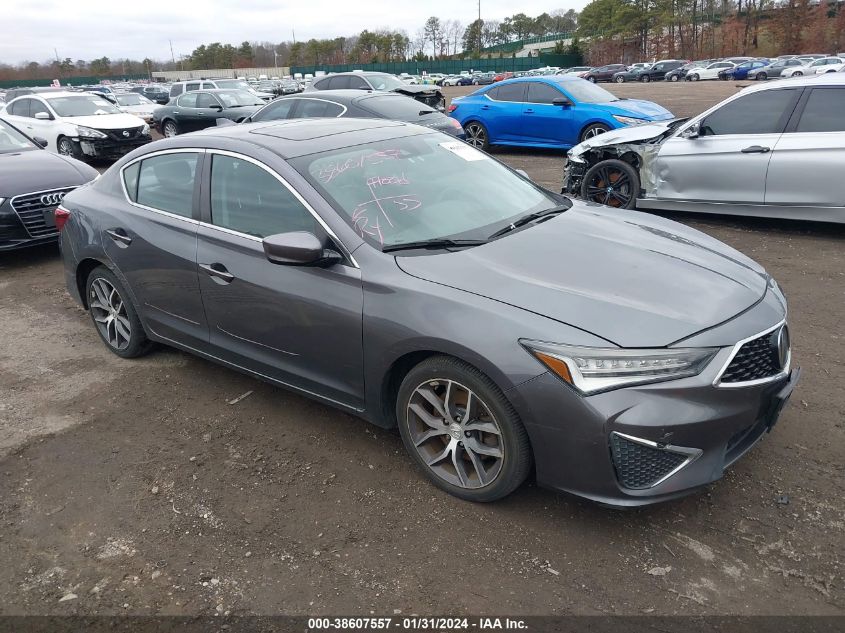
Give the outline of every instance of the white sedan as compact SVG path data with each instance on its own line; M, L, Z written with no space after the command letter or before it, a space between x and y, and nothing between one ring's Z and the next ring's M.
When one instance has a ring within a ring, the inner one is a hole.
M81 159L88 158L117 158L142 145L151 141L149 125L137 116L123 112L100 95L93 93L77 93L58 91L20 96L7 103L0 112L0 118L7 120L30 136L44 140L48 150Z
M718 79L719 72L735 67L738 64L731 62L722 61L712 63L704 67L691 69L685 78L690 81L709 80Z
M152 123L153 117L153 111L159 106L139 93L128 93L119 93L115 95L118 108L122 111L140 117L148 124Z
M817 60L811 63L808 68L811 72L805 74L821 74L840 71L845 65L845 59L838 57L826 57Z

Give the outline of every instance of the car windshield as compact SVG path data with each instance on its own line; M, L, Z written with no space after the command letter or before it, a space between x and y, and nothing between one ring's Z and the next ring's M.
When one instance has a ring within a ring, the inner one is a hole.
M302 157L292 161L293 166L330 201L343 219L365 240L378 248L412 242L443 239L462 239L483 240L521 216L558 206L560 201L482 152L462 142L438 133L414 136L360 145Z
M113 114L121 113L118 108L103 98L93 95L78 95L80 96L57 97L49 100L49 104L60 117L72 117L98 115Z
M234 107L260 105L264 105L263 101L249 92L242 90L228 90L215 93L226 108Z
M406 84L394 76L385 74L366 75L366 77L373 86L375 90L384 91L392 90L396 88L404 88Z
M141 95L136 93L130 93L126 94L121 94L115 96L120 106L134 106L151 104L152 102Z
M38 149L29 139L0 119L0 153L12 153L30 149Z
M246 81L234 79L227 79L225 80L214 80L217 87L222 89L241 90L249 91L253 89Z
M574 101L582 103L605 103L619 100L613 94L601 87L586 80L579 80L575 81L561 82L560 86Z

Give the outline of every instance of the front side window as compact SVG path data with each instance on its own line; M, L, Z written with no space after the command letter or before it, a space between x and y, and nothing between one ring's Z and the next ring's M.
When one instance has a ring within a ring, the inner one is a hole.
M392 75L382 74L375 74L371 75L368 75L367 78L373 89L380 91L390 91L395 89L404 87L405 85L402 81Z
M37 147L15 128L0 120L0 153L16 153L24 150L37 149Z
M567 82L561 82L560 86L563 91L567 93L572 100L579 103L605 103L619 101L614 95L605 89L597 85L587 81L569 81Z
M151 157L141 161L137 177L137 193L133 199L130 188L132 183L130 168L124 170L125 183L131 199L142 205L188 218L192 217L194 189L198 154L188 152L182 152ZM130 180L126 179L129 174Z
M31 99L30 110L30 116L34 118L37 114L41 113L45 114L52 119L52 114L51 116L47 107L43 102L38 99Z
M350 77L346 76L332 76L328 81L328 89L345 89L349 88L350 84Z
M348 87L351 89L368 90L370 89L370 85L361 77L352 75L348 77L349 81Z
M526 101L530 103L541 104L552 104L555 99L562 99L563 95L553 87L547 84L539 82L530 82Z
M265 121L287 119L297 99L279 99L272 102L265 108L252 117L252 121Z
M211 108L215 106L220 106L220 104L217 100L212 94L200 92L196 98L196 107L201 108Z
M364 239L377 248L421 240L440 239L485 239L517 217L556 206L559 202L550 195L482 152L462 142L438 133L419 135L345 148L297 158L291 163L332 205L343 219Z
M216 154L212 158L211 181L211 217L213 225L261 238L276 234L297 231L317 232L316 220L287 187L268 171L248 161L234 157Z
M785 89L783 90L769 90L753 93L734 100L726 104L705 118L700 125L700 135L705 136L739 134L765 134L782 132L800 91Z
M832 88L814 88L810 94L795 132L838 132L845 131L845 88Z
M240 90L228 90L215 93L217 98L228 108L247 106L264 105L265 102L248 91Z

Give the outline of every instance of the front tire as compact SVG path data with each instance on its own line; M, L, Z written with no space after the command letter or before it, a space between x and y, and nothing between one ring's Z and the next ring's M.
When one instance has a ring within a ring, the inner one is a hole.
M647 83L651 81L650 76L646 74L647 75L643 75L643 76L641 79L642 82Z
M596 78L591 76L589 78L588 76L588 81L590 81L592 83L596 83Z
M586 200L621 209L634 209L636 205L636 200L640 187L640 181L637 171L628 163L614 158L597 163L587 170L582 180L581 189L581 197Z
M479 149L487 151L490 147L489 136L487 129L483 124L477 121L472 121L465 127L466 137L466 142Z
M673 82L678 82L679 80L679 76L677 75L673 75L670 77L670 81Z
M436 486L462 499L477 502L491 502L507 496L523 483L530 471L532 460L528 435L515 410L499 388L484 374L474 367L452 357L434 355L412 369L402 382L397 397L396 414L403 443L417 465Z
M760 81L764 81L767 80L767 73L763 72L761 72L756 75L756 80Z
M116 276L104 266L99 266L90 273L85 284L88 308L96 330L108 349L122 358L133 358L141 356L149 352L152 346L145 333L135 308L128 293Z
M582 131L579 138L579 142L583 142L588 139L601 134L608 132L609 130L608 126L600 123L596 123L588 126Z
M619 76L615 78L615 82L618 83L623 83L625 82L625 78L623 76Z
M81 154L77 150L75 145L71 139L67 137L62 136L57 139L57 154L79 159Z
M689 76L689 80L694 82L699 81L700 78L698 74L695 73Z
M166 120L162 126L162 132L164 137L169 138L176 137L179 133L179 128L176 122L172 120Z

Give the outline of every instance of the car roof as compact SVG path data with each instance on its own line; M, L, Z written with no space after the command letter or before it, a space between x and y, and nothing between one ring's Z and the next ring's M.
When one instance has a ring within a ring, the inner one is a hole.
M538 81L547 83L560 84L582 81L587 81L579 77L568 75L537 75L533 76L527 76L511 78L491 85L493 87L510 83L531 82Z
M769 82L759 85L753 85L745 88L741 91L743 94L786 87L832 86L838 86L845 87L845 73L830 72L825 74L794 77L781 79L775 82Z
M90 98L97 95L93 95L87 92L56 91L58 92L41 93L37 93L30 95L23 95L26 96L37 96L47 100L50 100L55 98L76 97L83 97Z
M202 147L233 150L246 144L265 149L285 159L346 148L368 143L403 138L416 135L438 133L431 129L412 124L381 119L329 118L282 120L209 128L201 131L156 142L156 150L185 147Z

